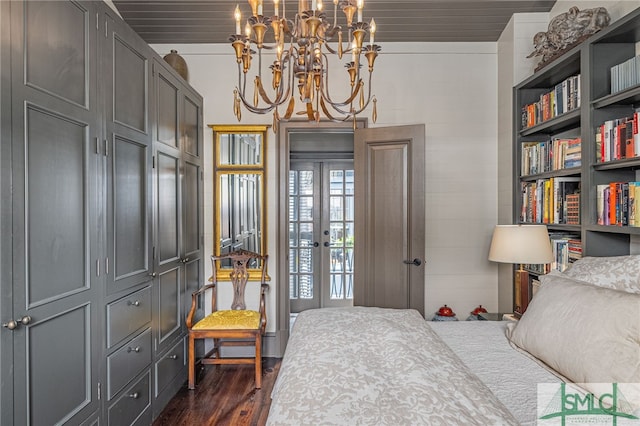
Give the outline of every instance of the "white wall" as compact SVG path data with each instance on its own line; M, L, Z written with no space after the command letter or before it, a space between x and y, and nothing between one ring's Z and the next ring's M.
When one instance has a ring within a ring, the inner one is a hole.
M426 209L427 249L426 310L428 316L445 303L452 306L462 320L478 303L494 311L498 306L496 268L487 261L488 246L497 215L497 117L497 59L495 43L419 43L404 45L381 42L383 50L377 60L374 75L374 91L378 99L378 126L426 123L427 156L426 167L428 193ZM163 56L174 48L187 60L191 84L204 98L204 124L237 124L232 111L232 95L237 77L236 63L231 45L153 45L154 49ZM210 256L213 247L212 150L212 131L205 127L205 256ZM269 133L267 158L267 194L269 235L274 236L276 180L276 164L275 137ZM272 116L253 115L243 109L242 124L271 124ZM269 238L270 276L277 276L275 238ZM271 291L269 300L270 318L274 318L275 291ZM345 73L342 63L334 66L337 75ZM205 275L210 276L211 266L207 261ZM273 320L267 331L276 330Z

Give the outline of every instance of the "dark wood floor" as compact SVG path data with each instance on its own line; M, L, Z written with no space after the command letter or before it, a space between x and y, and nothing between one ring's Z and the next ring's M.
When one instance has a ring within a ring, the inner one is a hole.
M153 426L167 426L188 425L192 426L209 425L257 426L265 425L271 401L270 394L280 367L281 359L271 358L263 358L263 371L262 388L258 390L254 388L254 365L208 365L198 371L196 389L192 391L187 390L186 382L182 388L170 402L153 424Z

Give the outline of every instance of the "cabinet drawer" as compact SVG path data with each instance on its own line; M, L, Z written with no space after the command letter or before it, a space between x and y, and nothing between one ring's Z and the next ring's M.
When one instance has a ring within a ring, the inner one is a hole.
M148 372L126 389L123 393L109 409L108 416L108 425L114 425L125 426L133 424L143 413L150 405L150 372ZM150 424L150 410L148 410L149 420L148 424Z
M151 329L147 330L127 343L121 348L112 354L107 359L108 397L109 400L115 396L128 382L145 368L151 364L152 356L152 338Z
M156 390L155 394L156 398L172 380L182 371L183 371L186 364L185 349L185 339L182 339L169 350L155 365Z
M131 294L108 305L107 306L107 345L109 348L121 341L125 338L151 321L151 287L146 288Z

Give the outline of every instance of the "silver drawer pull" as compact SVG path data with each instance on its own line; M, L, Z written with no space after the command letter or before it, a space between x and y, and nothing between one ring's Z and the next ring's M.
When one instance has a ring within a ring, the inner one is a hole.
M126 396L133 399L138 399L140 397L140 393L139 392L135 392Z
M128 347L127 351L128 353L132 352L136 352L136 353L140 352L140 347L134 347L136 348Z
M128 306L135 306L137 307L141 305L140 301L138 300L137 300L133 302L129 301L127 303Z
M172 356L168 356L168 358L175 360L179 359L178 358L178 355L170 355Z

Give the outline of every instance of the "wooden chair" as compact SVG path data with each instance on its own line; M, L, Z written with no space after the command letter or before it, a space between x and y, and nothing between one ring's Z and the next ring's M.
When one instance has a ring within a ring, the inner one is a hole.
M268 288L266 281L266 275L268 255L263 255L243 250L238 250L229 254L211 257L213 269L212 282L193 293L191 308L186 320L189 341L188 354L188 389L195 389L195 339L213 339L214 347L199 361L203 364L255 364L255 388L261 388L262 365L261 360L261 338L266 329L265 293ZM233 267L230 272L230 279L233 286L233 301L230 310L217 310L217 288L219 284L216 272L216 261L222 261L230 259ZM249 275L248 269L250 262L254 259L259 263L258 268L261 273L261 277L259 311L246 310L244 294ZM224 346L255 346L255 357L247 358L220 358L220 348ZM198 298L205 295L207 290L211 290L211 299L212 313L193 324L198 304Z

